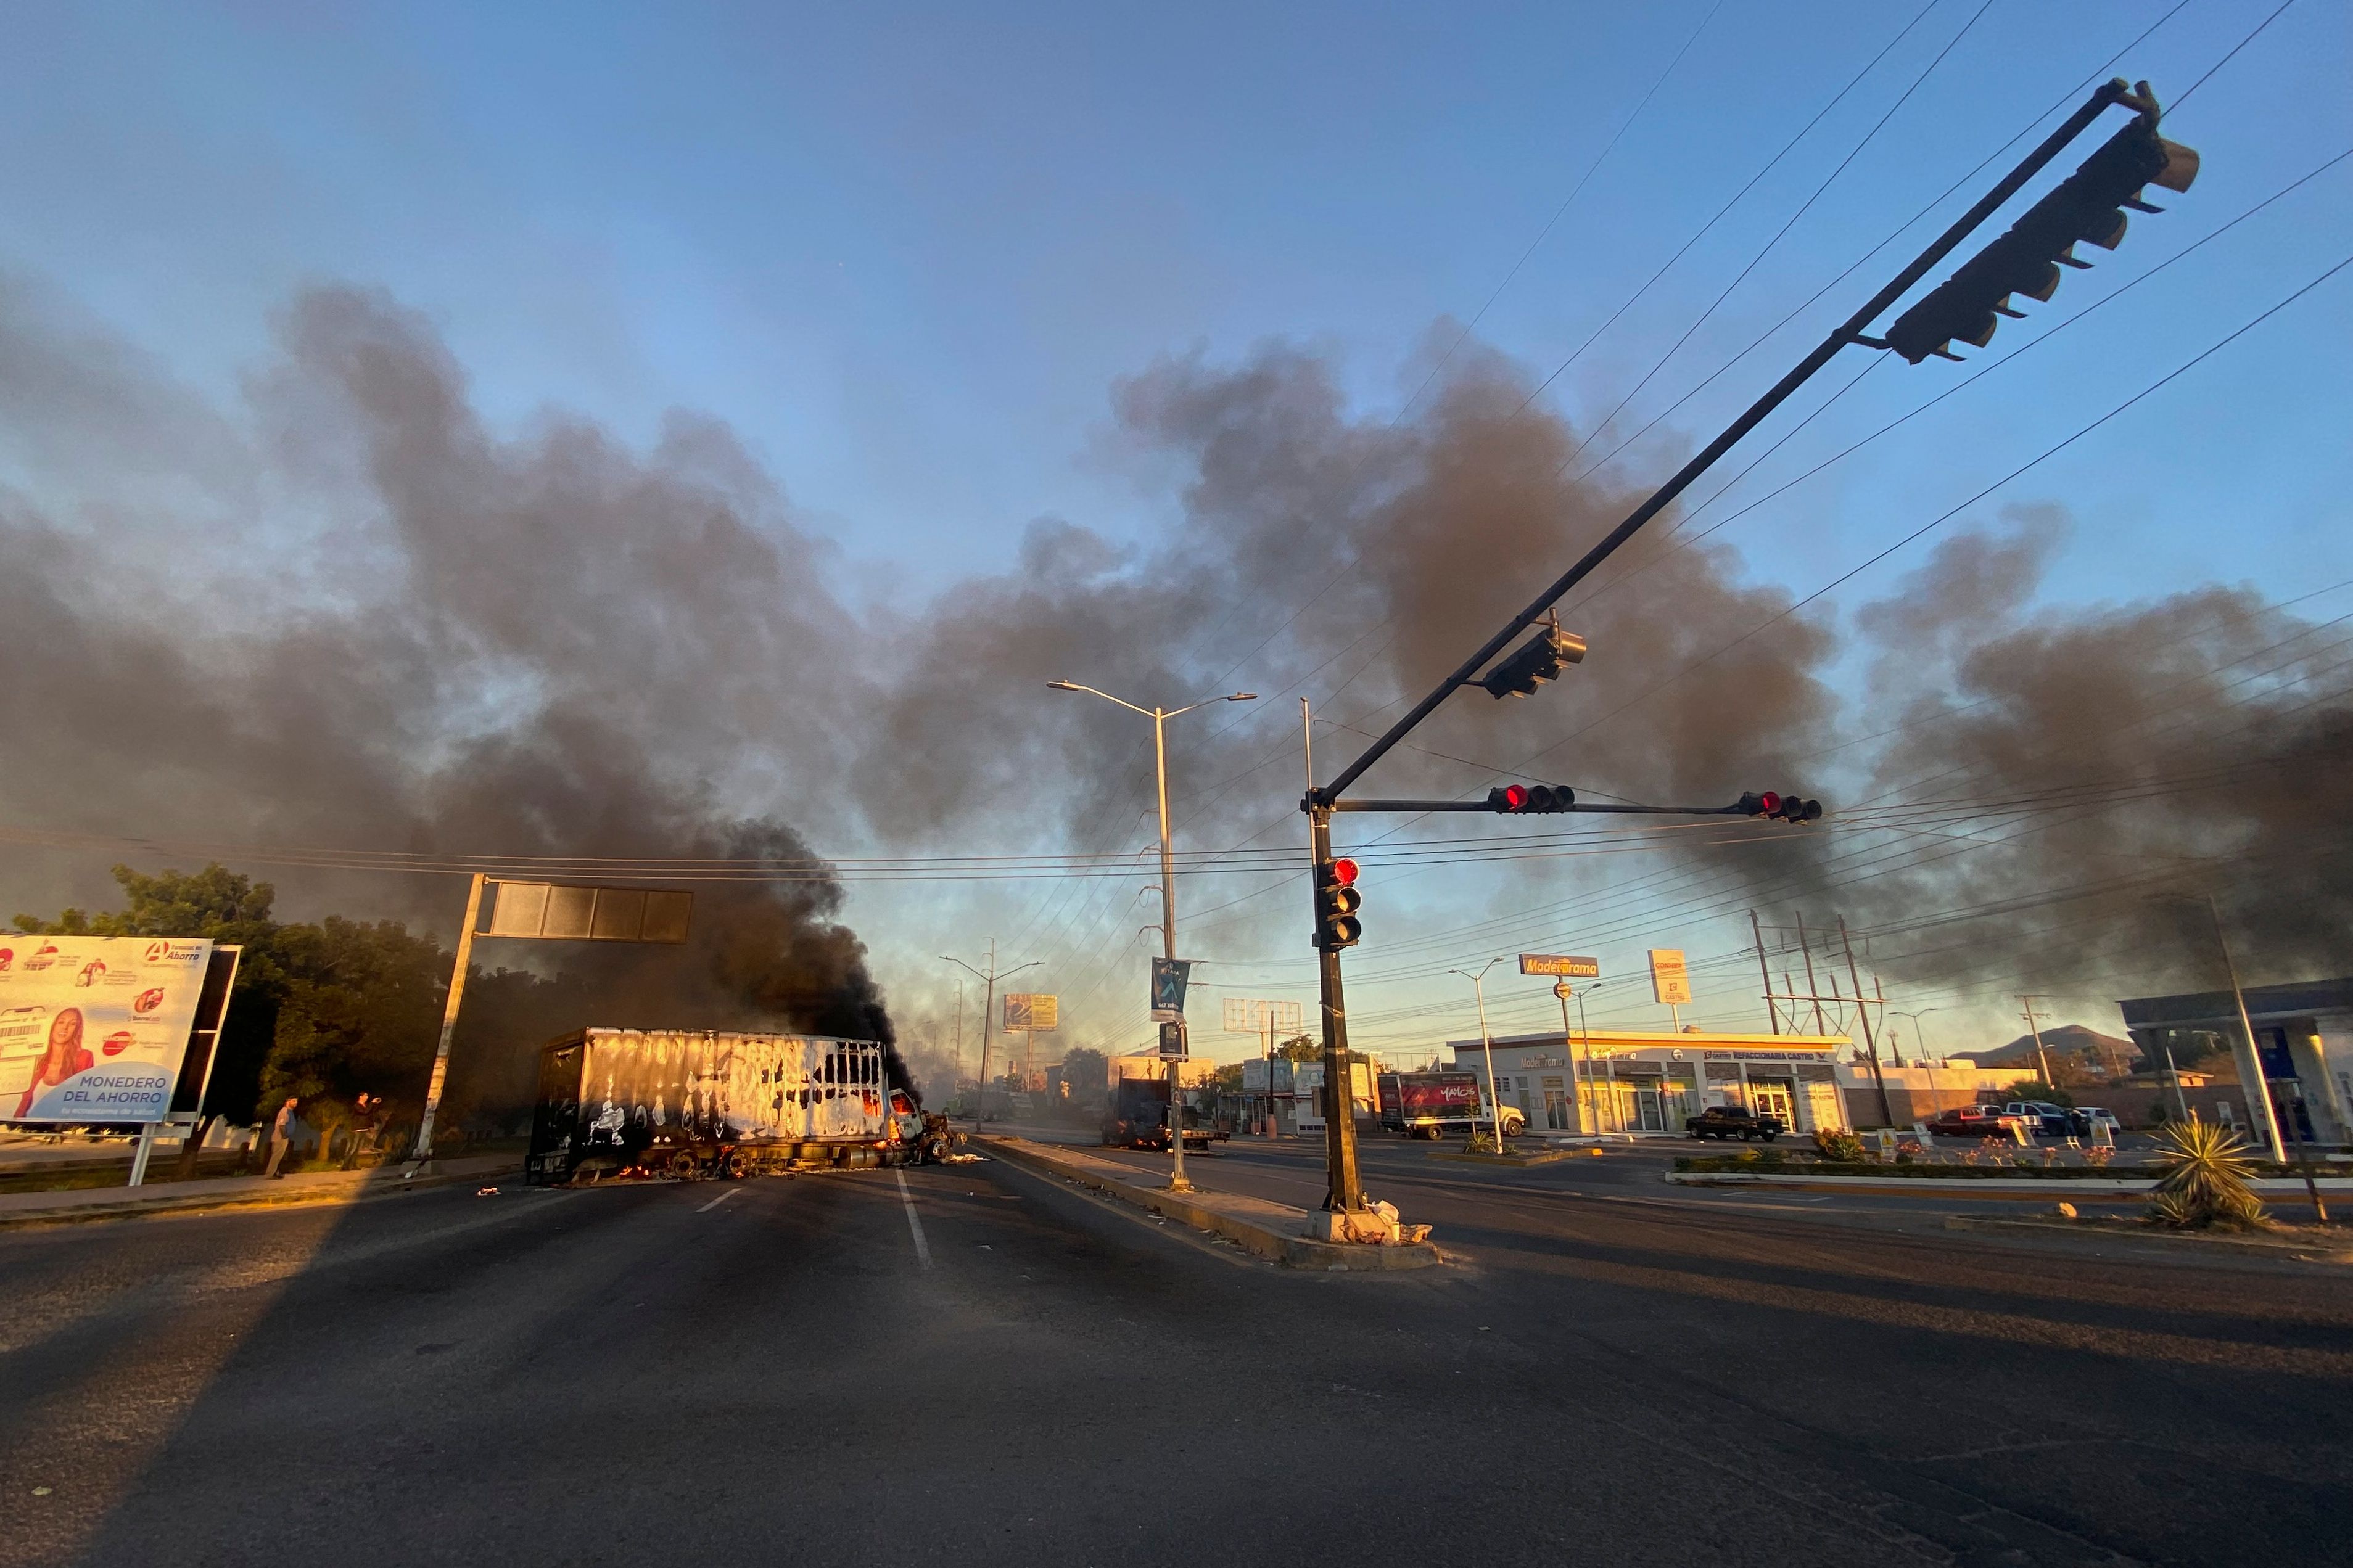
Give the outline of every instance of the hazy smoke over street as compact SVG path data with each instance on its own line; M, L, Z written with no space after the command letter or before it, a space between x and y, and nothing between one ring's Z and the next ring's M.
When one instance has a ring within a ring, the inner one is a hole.
M1577 474L1598 459L1501 359L1462 360L1398 424L1352 417L1327 363L1278 345L1234 365L1172 359L1115 386L1101 457L1181 504L1181 523L1139 546L1062 520L1039 520L1001 573L955 584L921 611L851 609L835 590L830 550L722 423L680 414L646 451L557 411L501 437L473 410L463 372L425 322L376 293L321 288L287 306L275 356L226 403L177 384L131 345L55 325L71 314L19 284L0 291L0 613L13 657L0 696L15 827L434 854L806 858L811 846L1130 847L1148 731L1109 705L1039 689L1061 676L1147 700L1180 701L1244 683L1280 700L1198 720L1175 767L1190 844L1293 843L1298 689L1326 723L1377 731L1636 499ZM2030 509L1989 531L1949 533L1913 574L1847 620L1752 580L1721 540L1678 547L1672 514L1563 607L1592 657L1529 702L1461 696L1374 774L1382 793L1452 795L1515 775L1637 799L1712 804L1785 784L1824 797L1854 832L1727 828L1673 854L1682 874L1749 900L1892 925L1990 904L2016 888L2111 887L2098 900L1887 940L1873 955L1887 973L1931 976L2009 959L2088 975L2200 935L2178 909L2147 903L2150 863L2179 864L2181 887L2221 886L2272 968L2326 960L2353 910L2344 837L2352 729L2336 633L2221 585L2145 605L2051 609L2035 593L2063 517ZM611 991L678 1025L765 1016L808 1028L892 1037L837 882L702 885L694 952L597 956ZM290 899L448 925L447 880L270 871ZM87 880L20 889L19 903L89 891ZM1340 728L1318 737L1341 756L1360 738ZM1752 629L1733 654L1670 679Z

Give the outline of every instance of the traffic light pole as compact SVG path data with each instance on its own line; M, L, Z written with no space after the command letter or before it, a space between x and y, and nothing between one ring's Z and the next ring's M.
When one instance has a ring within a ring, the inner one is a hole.
M1885 344L1864 335L1868 326L2024 185L2112 104L2143 105L2119 78L2105 84L1924 251L1556 580L1320 791L1311 786L1311 799L1326 807L1334 805L1343 792L1460 688L1476 684L1475 677L1518 635L1546 616L1558 601L1676 499L1726 452L1852 342L1883 348Z
M1952 251L2112 105L2123 104L2153 115L2154 102L2118 78L2104 85L1928 247L1682 468L1324 786L1314 783L1311 746L1303 810L1310 818L1313 867L1311 898L1320 900L1333 859L1329 826L1335 811L1446 812L1494 809L1476 802L1345 801L1342 793L1407 736L1456 689L1479 683L1478 677L1520 634L1549 616L1559 600L1670 505L1694 482L1850 343L1886 350L1886 342L1865 335L1871 323ZM1357 1170L1354 1122L1346 1098L1348 1053L1342 971L1337 950L1323 942L1319 925L1318 948L1327 1091L1332 1097L1327 1129L1327 1209L1349 1213L1364 1207ZM1578 803L1570 811L1680 815L1727 815L1724 808L1589 806Z
M1318 942L1318 963L1324 1049L1327 1168L1326 1210L1344 1215L1366 1208L1361 1190L1353 1107L1352 1079L1342 972L1338 950ZM1314 872L1311 881L1320 889L1333 859L1330 831L1331 805L1309 808Z

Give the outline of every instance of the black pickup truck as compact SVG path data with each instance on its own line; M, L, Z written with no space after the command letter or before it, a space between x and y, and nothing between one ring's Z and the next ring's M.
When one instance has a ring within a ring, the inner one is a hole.
M1736 1137L1743 1141L1760 1140L1770 1142L1788 1130L1779 1117L1769 1114L1759 1116L1740 1106L1712 1106L1704 1109L1686 1123L1688 1136L1697 1139L1714 1137L1721 1141Z

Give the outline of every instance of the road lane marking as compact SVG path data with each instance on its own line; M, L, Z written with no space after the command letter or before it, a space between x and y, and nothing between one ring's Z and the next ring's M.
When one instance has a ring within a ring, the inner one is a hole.
M902 1168L892 1167L910 1227L915 1251L921 1265L926 1268L932 1268L932 1258L927 1241Z
M744 1189L739 1186L731 1189L699 1207L695 1212L699 1214L707 1212L732 1198L740 1194Z

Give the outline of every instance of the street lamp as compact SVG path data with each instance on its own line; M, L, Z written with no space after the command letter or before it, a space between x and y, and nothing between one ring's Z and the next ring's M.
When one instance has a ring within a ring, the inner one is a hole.
M984 981L986 986L984 1006L983 1042L974 1118L974 1130L976 1135L980 1129L985 1110L989 1043L993 1019L994 986L997 981L1040 964L1043 961L1033 961L1006 971L997 970L996 943L993 938L989 949L989 968L986 973L951 955L941 955L942 961L955 963ZM959 994L959 1029L961 1022L961 997Z
M1205 699L1176 710L1141 707L1089 686L1062 679L1047 682L1050 689L1089 693L1150 719L1154 721L1163 910L1164 955L1172 962L1176 957L1172 842L1168 806L1165 728L1166 721L1217 701L1239 702L1257 700L1255 693L1239 692L1220 698ZM1185 1174L1180 1058L1170 1058L1167 1122L1172 1152L1171 1192L1183 1193L1193 1190ZM1181 1040L1185 1038L1181 1019L1178 1024Z
M1492 1053L1492 1039L1483 1005L1483 976L1502 958L1493 958L1475 973L1462 969L1452 969L1451 973L1472 979L1478 1009L1483 1052L1489 1082L1489 1099L1495 1154L1502 1155L1504 1147L1500 1120L1500 1100Z

